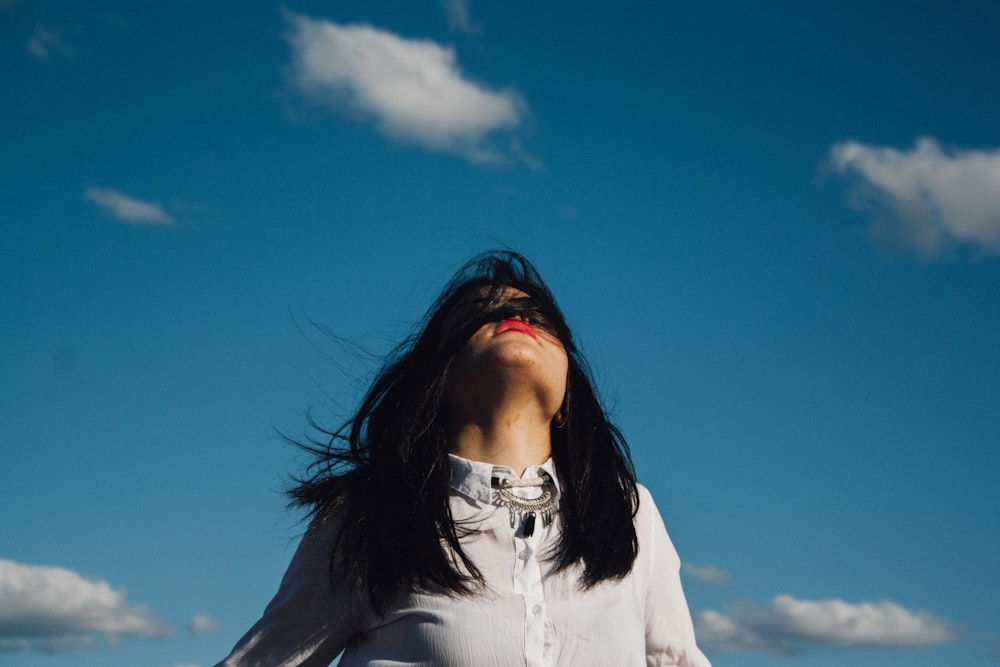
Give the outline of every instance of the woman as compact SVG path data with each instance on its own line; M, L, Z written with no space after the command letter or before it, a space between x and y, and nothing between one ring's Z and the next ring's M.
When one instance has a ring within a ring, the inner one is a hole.
M636 483L625 440L605 416L563 316L547 287L526 259L509 251L478 256L459 271L432 307L419 334L400 345L375 380L353 418L325 442L305 446L316 456L309 475L290 491L294 504L309 509L311 522L275 596L261 618L220 666L327 665L343 650L342 667L399 665L488 667L562 665L582 666L663 665L709 667L697 645L679 579L679 560L648 492Z

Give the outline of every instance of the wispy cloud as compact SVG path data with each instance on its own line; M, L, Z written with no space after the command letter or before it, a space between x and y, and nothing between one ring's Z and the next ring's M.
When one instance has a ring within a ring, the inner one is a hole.
M468 34L475 34L479 32L480 28L472 22L471 15L467 0L443 0L443 5L449 28L452 30Z
M218 620L206 613L195 613L192 617L187 626L190 633L196 636L199 636L217 631L220 628Z
M97 205L108 214L120 221L135 225L170 226L174 224L173 218L163 211L159 204L138 199L112 189L86 188L84 195L85 199Z
M1000 150L945 150L934 138L920 138L912 149L904 151L852 141L839 142L830 149L829 160L832 168L852 180L851 201L856 207L871 210L875 217L875 231L928 257L953 244L971 244L991 252L1000 252Z
M497 134L515 131L524 121L526 106L520 96L512 90L492 90L466 79L458 65L454 50L429 40L407 39L367 25L344 25L289 13L287 38L293 49L292 84L306 98L339 111L347 111L373 120L383 135L431 150L458 154L473 162L502 162L518 152L514 149L501 150L494 145Z
M991 660L1000 661L1000 636L991 633L987 639L988 643L988 655Z
M730 574L724 570L712 565L707 565L701 566L686 562L682 564L682 570L687 574L699 580L718 586L725 586L732 583L732 579Z
M797 599L788 595L780 595L762 607L750 601L731 602L722 612L704 611L696 617L695 627L699 642L709 649L737 653L762 653L776 655L791 655L809 648L828 647L862 649L918 649L957 641L960 635L959 629L947 620L922 610L910 610L892 601L865 602L853 604L837 599L811 601Z
M58 567L27 565L8 560L0 560L0 651L27 650L58 652L95 648L99 645L93 634L98 633L107 637L112 644L117 636L170 637L174 631L148 607L140 604L129 604L123 591L113 589L106 581L89 580L70 570Z
M57 55L67 58L73 58L76 50L64 39L62 30L58 28L50 28L37 26L26 46L26 52L39 59L48 60Z

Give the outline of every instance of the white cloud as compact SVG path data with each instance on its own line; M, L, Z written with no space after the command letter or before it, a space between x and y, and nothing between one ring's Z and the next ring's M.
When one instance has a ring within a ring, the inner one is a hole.
M499 132L511 132L520 126L526 112L525 104L516 92L490 90L465 78L457 64L454 50L432 41L407 39L367 25L343 25L290 13L288 38L293 50L292 83L305 97L336 110L346 110L374 120L383 135L428 149L458 154L474 162L493 162L505 160L505 154L492 146L493 136Z
M732 581L731 575L726 571L712 565L707 565L701 566L685 562L682 565L682 570L687 574L702 581L718 586L722 586L729 585Z
M443 0L443 5L448 23L450 29L468 34L475 34L479 32L479 27L473 24L467 0Z
M724 614L711 610L699 613L695 620L695 631L699 645L706 649L737 653L762 653L776 655L784 654L790 652L786 646L778 646L777 642L771 641L746 628L741 626L738 622Z
M158 204L134 198L112 189L87 188L83 196L86 200L96 204L111 216L119 220L130 224L143 225L170 226L174 224L173 218L166 213Z
M927 256L932 256L950 244L972 244L992 252L1000 252L1000 150L944 150L934 138L920 138L910 151L900 151L890 147L871 146L855 141L840 142L831 148L829 159L833 169L853 180L852 203L858 207L870 209L875 213L876 231Z
M26 47L26 53L43 60L49 60L54 55L59 55L68 58L75 57L75 51L63 38L62 30L58 28L46 28L38 25L33 33Z
M213 617L206 613L195 613L192 617L187 626L190 633L196 636L198 636L214 632L219 629L219 622Z
M756 652L777 655L793 654L809 647L916 649L954 642L960 636L958 628L946 620L922 610L912 611L892 601L865 602L853 604L837 599L812 601L781 594L763 607L747 600L727 605L724 612L706 611L697 616L695 626L699 642L707 648L736 653Z
M113 588L105 581L91 581L70 570L58 567L25 565L0 558L0 651L25 650L50 651L70 651L98 647L94 633L105 635L110 643L114 643L118 635L154 637L170 637L174 631L146 605L128 603L124 592Z

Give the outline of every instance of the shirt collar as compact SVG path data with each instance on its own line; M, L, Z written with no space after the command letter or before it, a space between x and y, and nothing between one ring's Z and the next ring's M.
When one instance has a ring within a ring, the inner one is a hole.
M484 462L471 460L452 454L448 454L451 461L451 485L455 490L472 499L483 504L490 504L493 496L491 477L495 476L506 478L518 476L510 467L496 465ZM538 470L543 470L552 477L557 495L559 488L559 483L555 471L554 461L550 458L538 466L532 466L526 469L523 478L532 478L540 476Z

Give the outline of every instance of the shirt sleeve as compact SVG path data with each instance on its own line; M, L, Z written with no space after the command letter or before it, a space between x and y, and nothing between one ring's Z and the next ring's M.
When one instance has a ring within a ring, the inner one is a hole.
M315 531L312 526L303 538L284 576L276 594L264 611L263 615L237 644L230 655L215 667L327 667L358 632L358 610L347 584L331 589L329 574L329 560L336 522L331 521Z
M647 489L639 485L639 509L636 522L640 548L636 566L645 569L646 595L645 615L646 659L647 667L711 667L708 660L697 646L692 621L680 580L680 559L668 535L661 517Z

